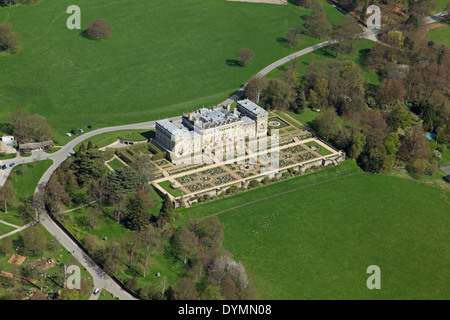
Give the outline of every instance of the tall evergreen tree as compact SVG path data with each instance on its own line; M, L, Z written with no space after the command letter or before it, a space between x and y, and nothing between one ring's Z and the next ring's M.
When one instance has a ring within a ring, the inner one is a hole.
M171 222L173 219L173 213L174 207L173 203L168 194L165 194L162 207L158 216L158 220L162 221L163 222Z
M137 196L134 196L129 199L129 209L128 220L127 224L130 229L139 231L143 229L148 223L149 219L147 212L145 211L143 203L141 198Z

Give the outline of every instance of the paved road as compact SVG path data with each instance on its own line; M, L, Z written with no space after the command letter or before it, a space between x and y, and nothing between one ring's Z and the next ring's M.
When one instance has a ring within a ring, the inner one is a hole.
M102 128L88 132L76 137L58 151L52 154L47 154L43 152L33 152L31 156L26 158L18 157L14 159L6 160L0 162L9 166L10 163L20 164L49 159L53 160L53 163L47 171L42 176L36 188L36 192L42 189L46 186L55 170L74 152L73 148L81 142L96 135L108 132L131 129L155 129L155 121L150 121L141 123L110 127ZM111 278L88 256L84 252L61 228L45 213L41 218L42 225L69 251L72 252L75 258L90 272L94 279L94 286L97 288L105 288L114 295L124 300L136 299L125 291ZM275 62L261 70L258 74L264 75L284 64L303 55L325 47L345 39L335 39L320 43L296 52ZM369 30L362 26L364 31L358 36L374 41L378 41L375 36L384 30ZM223 102L224 105L233 103L243 96L246 84L232 96ZM442 20L442 12L435 15L424 19L425 24L433 23ZM8 167L0 179L0 186L3 185L12 169ZM98 296L91 295L91 299L97 299ZM180 119L180 117L173 117L172 120Z

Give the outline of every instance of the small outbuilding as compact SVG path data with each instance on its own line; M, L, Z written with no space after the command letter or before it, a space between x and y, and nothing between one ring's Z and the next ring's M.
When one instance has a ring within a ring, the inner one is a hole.
M7 136L5 135L1 137L1 141L6 142L14 142L14 136Z
M443 179L448 183L450 183L450 175L446 175L448 176L444 176Z
M54 147L54 142L50 140L48 141L41 142L35 143L27 143L19 144L19 151L22 153L27 153L36 150L46 150L50 149Z

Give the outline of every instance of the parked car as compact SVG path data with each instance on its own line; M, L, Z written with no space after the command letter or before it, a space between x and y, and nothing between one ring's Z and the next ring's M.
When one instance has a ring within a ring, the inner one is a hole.
M95 295L97 295L100 291L100 289L98 288L96 288L93 293Z
M85 132L83 130L79 128L78 131L82 133Z
M8 166L12 167L16 164L14 163L12 163Z
M6 165L2 165L1 168L3 170L7 169L7 166Z
M87 128L90 129L93 127L90 125L88 125Z
M66 133L66 137L67 136L71 137L71 134L70 133Z
M77 132L74 130L73 130L70 132L74 135L77 135Z

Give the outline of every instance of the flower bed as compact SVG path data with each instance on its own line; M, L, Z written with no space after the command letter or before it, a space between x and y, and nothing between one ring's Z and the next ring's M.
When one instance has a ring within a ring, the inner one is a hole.
M194 174L191 174L177 178L175 178L176 181L182 184L185 184L196 181L199 177L200 176L196 173L192 173Z
M306 134L300 135L297 137L301 140L303 140L308 139L313 137L312 133L308 133Z
M224 173L226 171L222 168L220 167L216 167L214 168L208 169L204 171L200 172L200 174L205 175L212 176Z
M211 182L215 185L219 185L234 181L237 180L234 177L229 174L222 176L216 178Z
M298 153L305 150L304 148L299 145L296 146L290 147L280 150L282 151L280 152L287 153L292 153L290 154Z
M213 186L209 183L199 182L197 183L195 183L186 187L189 191L194 192L198 191L212 187Z
M309 152L305 153L304 153L297 156L296 160L299 162L301 162L309 160L316 158L316 156Z
M284 167L294 164L294 162L290 160L286 160L282 159L279 162L279 167Z
M246 178L249 177L254 176L254 173L249 172L251 173L239 172L241 171L237 172L242 178Z

